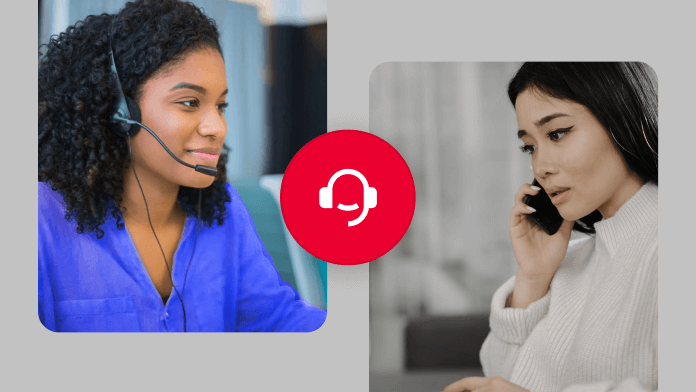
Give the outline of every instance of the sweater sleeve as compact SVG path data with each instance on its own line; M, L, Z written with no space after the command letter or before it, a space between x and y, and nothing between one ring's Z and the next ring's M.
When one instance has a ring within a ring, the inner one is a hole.
M238 291L236 330L242 332L260 331L269 332L310 332L314 331L323 325L327 316L327 311L314 306L300 296L295 289L287 283L283 281L274 264L259 237L248 210L235 190L228 186L235 206L231 213L239 237L237 253L239 262L239 293Z
M531 304L526 308L506 308L505 305L508 297L514 289L515 277L513 276L500 287L495 293L492 300L490 322L491 331L484 342L480 354L480 358L484 373L487 377L498 376L509 379L520 348L542 318L548 313L551 289L545 296Z
M268 332L311 332L322 326L327 316L327 312L314 306L305 300L288 284L282 280L270 257L260 242L253 237L249 237L250 245L243 252L240 271L237 323L237 330L241 332L261 331Z
M636 377L629 377L617 384L611 381L606 381L587 384L577 384L569 386L563 389L562 392L649 392L647 391L657 392L657 389L653 390L647 389L643 387Z

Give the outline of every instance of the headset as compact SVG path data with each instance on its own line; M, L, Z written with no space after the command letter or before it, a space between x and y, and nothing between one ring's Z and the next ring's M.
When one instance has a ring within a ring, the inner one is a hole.
M216 176L218 171L215 167L188 164L177 157L173 154L153 131L141 123L141 112L136 102L131 98L124 95L118 75L112 48L110 36L109 41L109 53L111 70L116 79L116 97L117 109L115 114L111 118L111 129L119 136L128 138L129 151L131 162L133 162L130 137L135 135L142 128L152 135L159 143L178 163L191 168L200 173L212 176ZM184 332L187 332L186 315L183 298L173 281L172 273L162 248L150 219L149 209L135 169L135 165L131 164L137 182L141 190L151 228L161 250L169 275L172 286L180 300L183 314L184 324ZM193 248L191 254L191 258L187 267L184 279L184 285L188 272L196 246L199 227L201 219L201 210L202 190L199 189L198 205L196 231Z
M111 69L116 78L117 110L111 120L112 128L116 134L122 137L134 136L138 132L141 127L151 134L169 154L170 156L182 165L192 168L196 171L213 177L217 175L217 168L209 166L199 165L192 165L183 161L173 154L153 131L141 123L141 113L139 107L132 98L125 96L122 90L115 63L111 42L109 44L109 53L111 65Z
M369 186L367 180L361 173L356 170L350 169L342 169L337 172L331 177L327 186L320 189L319 198L319 203L321 208L332 208L332 192L335 181L341 176L350 174L356 177L361 181L364 190L363 194L364 204L363 210L361 214L357 219L348 222L348 226L354 226L362 222L370 208L375 208L377 204L377 192L375 188ZM345 206L340 204L336 207L345 211L351 211L357 209L357 205Z

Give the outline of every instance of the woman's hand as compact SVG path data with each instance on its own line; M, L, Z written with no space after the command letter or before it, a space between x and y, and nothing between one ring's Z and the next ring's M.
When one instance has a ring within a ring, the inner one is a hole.
M515 204L511 211L510 218L510 235L513 249L518 265L518 269L512 298L511 306L524 308L545 295L552 278L566 253L574 221L564 220L558 232L553 235L549 235L533 222L524 216L533 213L523 201L525 195L536 195L540 189L533 189L530 184L523 184L515 196Z
M449 385L442 392L462 392L467 391L476 392L529 392L528 390L510 382L500 377L467 377Z

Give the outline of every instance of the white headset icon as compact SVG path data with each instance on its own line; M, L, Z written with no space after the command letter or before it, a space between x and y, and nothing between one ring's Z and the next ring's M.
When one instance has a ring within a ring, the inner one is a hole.
M362 183L364 190L364 204L363 211L357 219L348 222L348 226L355 226L364 220L370 208L375 208L377 204L377 192L375 188L369 186L365 177L358 171L351 169L342 169L337 172L331 177L327 186L320 189L319 196L319 203L322 208L332 208L332 191L334 183L340 176L348 174L356 176ZM340 204L336 207L344 211L352 211L358 208L358 204L353 204L349 206Z

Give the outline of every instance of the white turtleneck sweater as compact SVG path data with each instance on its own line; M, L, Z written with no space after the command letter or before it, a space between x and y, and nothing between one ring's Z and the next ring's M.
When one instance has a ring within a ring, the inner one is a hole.
M481 348L480 357L485 375L502 377L533 392L607 392L657 390L658 382L657 328L658 324L657 291L658 187L648 182L612 216L595 224L596 235L571 241L546 295L525 308L505 308L505 301L514 288L514 276L502 285L493 296L490 320L491 331Z

